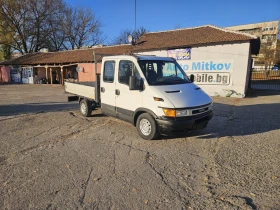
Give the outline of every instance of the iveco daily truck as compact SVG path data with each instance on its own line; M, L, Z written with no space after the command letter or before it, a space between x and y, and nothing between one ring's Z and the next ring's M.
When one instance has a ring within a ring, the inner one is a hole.
M106 115L112 116L131 123L137 128L138 133L143 139L150 140L155 139L160 135L168 135L180 132L185 132L205 128L213 115L213 103L211 98L200 88L193 83L193 75L187 76L175 59L167 57L130 55L121 55L117 56L103 56L100 77L95 83L77 83L65 82L65 91L79 96L79 103L80 111L83 116L90 116L93 107L101 107L102 112Z

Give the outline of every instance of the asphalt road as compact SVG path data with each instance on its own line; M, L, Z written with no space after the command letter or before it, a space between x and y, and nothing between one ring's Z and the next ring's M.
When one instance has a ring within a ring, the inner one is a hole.
M265 209L280 210L280 104L280 95L261 96L260 94L244 99L222 98L214 98L214 117L207 128L201 131L189 133L183 137L164 137L155 141L144 141L139 137L135 128L130 124L104 115L98 110L93 112L92 117L86 118L80 116L76 102L67 103L67 98L61 86L33 85L0 85L0 208L5 209Z

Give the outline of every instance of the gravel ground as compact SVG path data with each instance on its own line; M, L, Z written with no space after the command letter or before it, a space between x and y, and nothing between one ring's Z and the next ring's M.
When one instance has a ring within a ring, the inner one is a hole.
M155 141L145 141L139 137L135 128L130 124L104 115L98 110L94 111L92 117L86 118L81 117L76 102L67 103L67 96L60 85L0 85L0 209L7 209L181 209L263 209L280 210L280 103L280 95L261 96L260 94L244 99L222 98L214 98L214 116L207 128L201 131L189 133L183 137L164 137Z

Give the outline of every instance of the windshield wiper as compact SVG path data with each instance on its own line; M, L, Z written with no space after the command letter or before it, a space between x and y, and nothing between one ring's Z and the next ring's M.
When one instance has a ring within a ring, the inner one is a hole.
M176 82L189 83L187 80L180 79L177 79L172 81Z
M155 85L166 85L171 84L170 81L155 81L157 82L153 82L150 84Z
M157 81L150 84L153 85L167 85L182 84L187 83L187 81L183 80L166 80L164 81Z

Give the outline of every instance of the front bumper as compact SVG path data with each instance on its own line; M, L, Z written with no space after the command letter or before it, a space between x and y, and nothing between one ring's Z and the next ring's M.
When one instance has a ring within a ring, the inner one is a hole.
M160 117L156 119L157 124L160 132L163 135L170 135L178 133L184 133L193 130L199 130L205 128L213 116L213 111L209 111L209 112L198 115L187 117L179 117L175 118L167 117Z

